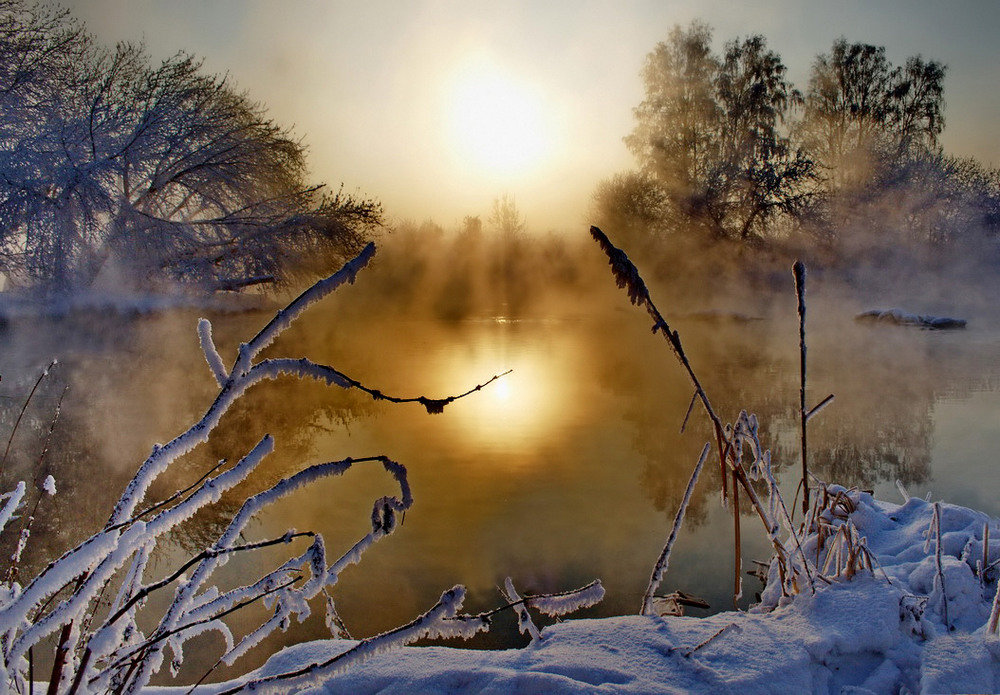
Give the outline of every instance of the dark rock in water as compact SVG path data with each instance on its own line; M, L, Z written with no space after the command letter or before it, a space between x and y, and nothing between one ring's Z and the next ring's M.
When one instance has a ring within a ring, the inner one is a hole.
M904 326L911 326L935 330L961 329L966 327L967 321L962 319L913 314L894 308L887 310L872 310L864 312L856 316L855 320L861 322L873 322Z
M750 323L764 320L760 317L737 312L718 310L702 310L678 315L677 318L682 319L686 319L709 323Z

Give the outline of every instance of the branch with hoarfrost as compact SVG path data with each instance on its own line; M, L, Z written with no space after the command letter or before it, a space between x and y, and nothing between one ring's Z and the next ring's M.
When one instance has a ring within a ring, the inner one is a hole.
M560 616L598 603L604 597L604 589L599 581L595 581L582 588L566 592L519 597L508 577L505 584L508 604L488 612L473 615L459 614L465 595L465 588L459 585L444 593L439 601L427 612L405 625L361 641L353 647L327 660L311 664L298 670L244 682L242 685L224 691L219 695L232 695L243 692L266 693L282 693L324 683L327 679L352 666L368 660L382 652L426 638L472 638L476 633L489 630L491 616L501 611L513 608L518 611L519 619L525 607L532 607L547 615ZM540 637L530 617L526 618L533 641Z
M520 633L529 635L532 643L534 643L540 640L540 633L527 611L524 601L517 592L510 577L505 578L504 588L500 590L501 595L513 609L518 619L518 629Z
M207 362L219 386L224 386L229 377L227 373L222 359L215 345L212 334L212 327L211 323L208 319L200 318L198 325L198 331L201 347Z
M543 614L556 617L595 605L603 599L605 591L599 578L581 588L559 592L540 594L530 594L501 606L488 611L477 614L477 617L487 619L503 611L515 608L520 605L535 608Z
M214 342L211 323L203 318L198 325L199 344L220 390L204 414L188 429L164 445L155 445L120 497L105 527L49 564L23 587L8 581L0 607L0 679L9 689L27 691L31 668L30 650L61 629L56 645L57 655L50 679L54 691L139 693L171 654L171 671L181 662L185 642L209 629L220 632L227 646L221 661L231 664L275 630L286 628L292 619L303 620L310 614L312 599L329 591L346 568L357 563L372 544L393 532L413 501L405 467L382 455L312 464L246 500L217 541L158 578L146 579L155 545L202 509L217 504L223 495L250 477L275 445L268 434L232 466L224 459L193 483L144 509L140 507L152 483L179 458L207 440L225 413L252 385L284 375L325 380L329 385L362 390L377 399L397 403L418 403L430 412L441 412L445 406L484 388L502 374L459 394L439 398L390 396L332 368L303 359L276 358L253 361L312 304L354 278L376 252L371 244L338 271L307 290L276 314L249 342L240 345L232 368L227 369ZM311 532L290 531L271 540L245 541L242 536L251 520L278 499L322 479L339 475L364 462L379 464L397 484L398 492L373 500L370 531L329 562L324 538ZM465 591L458 587L446 593L436 607L409 625L363 642L319 669L331 673L382 650L427 635L468 636L489 626L487 617L457 615ZM233 554L293 541L304 536L313 540L307 549L243 585L221 592L212 582L213 575ZM237 642L221 618L261 600L274 610L272 616ZM7 525L22 501L27 487L22 483L0 498L0 529ZM152 593L174 587L173 602L159 615L140 614ZM108 587L118 587L110 606L101 607ZM295 676L282 677L276 687L282 690Z
M422 615L405 625L364 640L344 652L322 662L315 663L298 670L249 681L238 687L223 691L220 695L231 695L241 692L268 693L285 693L295 689L321 684L327 679L353 665L364 662L385 651L410 644L420 639L435 637L468 637L487 628L489 624L482 620L455 620L465 598L465 587L458 585L444 593L436 604Z

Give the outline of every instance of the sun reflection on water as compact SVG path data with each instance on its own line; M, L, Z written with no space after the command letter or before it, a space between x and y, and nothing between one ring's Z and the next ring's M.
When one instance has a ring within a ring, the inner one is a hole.
M527 451L535 448L567 413L566 392L567 364L572 358L565 346L511 347L502 341L498 344L480 344L480 349L473 351L449 351L442 355L439 365L441 383L481 383L486 375L512 370L477 393L450 406L449 419L454 439L470 448L491 451Z

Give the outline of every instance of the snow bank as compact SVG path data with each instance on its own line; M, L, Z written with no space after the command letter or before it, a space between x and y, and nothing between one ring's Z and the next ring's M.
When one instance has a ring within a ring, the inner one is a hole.
M875 557L874 570L827 572L827 581L817 581L817 591L782 597L777 577L770 577L760 605L747 612L725 612L705 618L629 616L594 620L570 620L542 629L540 639L522 650L482 651L438 647L406 647L361 664L301 693L600 692L669 693L802 693L995 692L1000 688L1000 641L985 629L996 588L1000 550L998 522L970 509L912 498L900 505L875 500L868 494L832 486L825 490L846 500L827 509L803 545L806 556L821 568L827 553L838 552L835 531L849 525ZM241 681L203 687L195 692L211 693L327 660L357 643L333 639L288 647ZM981 573L985 524L991 531L985 555L988 569ZM939 525L933 523L935 505L940 510Z

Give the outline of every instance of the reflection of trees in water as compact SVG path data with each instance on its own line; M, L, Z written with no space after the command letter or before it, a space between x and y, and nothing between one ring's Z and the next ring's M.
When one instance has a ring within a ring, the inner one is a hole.
M196 344L194 312L174 312L170 316L82 320L10 331L1 338L8 353L24 352L21 342L31 333L32 355L60 355L63 362L40 391L18 436L4 480L31 479L51 412L64 382L71 385L49 455L60 494L41 503L24 572L30 571L106 521L111 505L154 441L166 441L204 411L211 397L212 379ZM810 403L834 391L838 399L810 424L810 467L820 478L867 487L897 478L912 486L930 475L934 403L943 396L960 396L972 389L996 387L994 372L977 368L975 349L961 350L961 339L912 331L863 329L848 323L849 330L826 336L819 325L810 339ZM572 334L580 342L580 381L596 380L610 401L566 405L585 409L587 452L611 444L619 453L608 465L628 467L629 482L638 478L649 502L671 515L710 430L700 406L695 406L684 434L678 432L693 391L660 338L649 334L647 322L626 307L612 285L607 294L616 303L588 306L601 322L573 323ZM228 413L211 439L171 468L151 491L150 503L194 482L222 458L234 462L267 432L276 435L277 449L253 480L183 528L177 542L189 550L214 537L246 496L316 459L319 441L370 417L377 408L366 395L280 380L257 386ZM720 415L731 422L742 408L759 415L763 445L771 448L777 472L798 470L797 357L793 324L685 316L680 304L676 322L690 358ZM478 324L465 331L427 321L398 325L395 316L343 318L338 307L310 318L270 349L272 355L309 355L382 388L409 390L418 360L403 359L402 343L431 351L441 344L473 340ZM0 434L8 431L40 365L0 364L8 406L0 416ZM226 361L230 361L237 341L261 326L261 316L247 313L215 321L215 334ZM717 460L709 460L689 511L692 522L707 520L721 485ZM499 475L492 498L498 508L505 503L527 479ZM503 328L511 343L539 339L528 323ZM420 460L422 441L402 443L397 454L403 463ZM545 439L545 456L566 457L558 432ZM466 513L460 498L447 498L457 519ZM401 345L381 347L405 331ZM496 466L509 466L509 459L497 454Z
M961 396L989 381L964 377L983 359L972 348L960 350L925 333L900 331L887 335L850 327L834 336L818 335L811 346L810 399L814 403L832 391L837 399L810 423L810 470L821 479L867 488L896 478L908 485L923 483L930 476L934 426L933 407L940 398ZM700 406L696 403L683 436L678 432L693 390L659 342L637 332L634 336L617 336L605 346L609 360L602 368L602 382L619 395L623 416L633 427L632 447L643 459L641 478L646 495L657 509L671 512L680 498L699 450L712 435ZM728 325L681 325L680 330L688 354L719 414L732 421L742 408L759 416L762 444L771 449L774 468L780 479L783 469L797 474L799 462L797 397L798 375L796 345L779 345L771 323ZM688 513L694 522L705 520L705 500L715 496L720 486L720 470L707 465Z
M39 491L30 489L33 478L39 486L49 472L56 478L58 495L40 500L21 570L21 576L34 574L49 561L105 524L116 499L156 441L166 441L184 429L209 407L213 382L198 348L195 313L180 311L138 318L114 314L75 316L59 321L33 322L30 328L16 325L3 336L9 357L2 365L0 432L4 446L25 398L39 372L39 366L13 356L30 354L58 357L59 363L40 386L21 422L2 475L5 490L17 479L29 482L26 518ZM201 549L216 539L246 497L307 464L316 438L372 414L371 399L316 384L280 380L259 385L236 403L209 440L172 466L156 481L141 508L147 507L192 484L225 457L231 466L268 432L278 440L277 451L252 479L182 527L174 540L185 550ZM260 317L250 314L216 321L218 342L225 346L227 335L246 335L261 325ZM68 384L60 417L51 437L42 467L38 464L59 395ZM7 534L0 545L0 557L10 557L17 534Z

